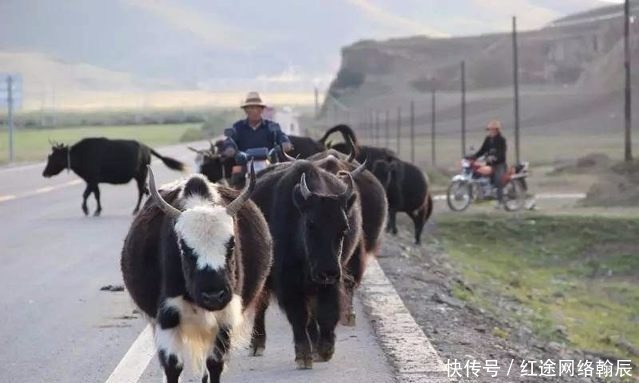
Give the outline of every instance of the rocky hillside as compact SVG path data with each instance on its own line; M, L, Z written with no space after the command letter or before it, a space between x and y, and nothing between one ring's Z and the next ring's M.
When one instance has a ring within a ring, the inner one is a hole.
M384 95L385 103L392 101L403 102L408 97L417 98L428 93L433 86L440 90L457 90L460 86L460 62L465 59L467 71L467 86L470 91L481 91L512 86L512 41L509 33L469 37L443 38L411 37L380 42L376 41L362 41L342 49L342 65L328 92L346 106L360 105L366 100ZM588 91L603 92L621 88L623 81L623 30L622 7L616 4L560 19L539 30L519 33L520 67L520 79L522 87L575 86ZM632 46L633 58L639 61L639 42L635 40ZM639 1L633 1L632 7L634 12L639 12ZM634 23L632 33L638 35L639 23ZM639 83L639 71L635 71L633 80Z

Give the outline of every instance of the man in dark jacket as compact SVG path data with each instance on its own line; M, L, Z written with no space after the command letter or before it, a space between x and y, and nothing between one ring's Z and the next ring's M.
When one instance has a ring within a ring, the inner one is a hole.
M478 169L478 172L483 175L492 175L493 184L497 187L497 200L499 206L503 201L503 187L502 180L507 170L506 158L507 146L505 138L501 134L502 127L501 122L497 120L493 120L488 124L486 129L488 133L479 151L472 156L473 160L486 155L486 165Z
M247 163L247 158L245 152L250 149L259 148L266 148L271 151L277 144L286 152L291 150L292 146L288 137L281 129L278 123L262 118L262 113L266 105L262 101L257 92L249 92L244 103L240 106L246 114L247 118L236 122L231 128L226 129L224 133L226 137L222 151L224 156L228 158L235 157L236 166L233 170L233 177L240 177L242 172L243 166Z

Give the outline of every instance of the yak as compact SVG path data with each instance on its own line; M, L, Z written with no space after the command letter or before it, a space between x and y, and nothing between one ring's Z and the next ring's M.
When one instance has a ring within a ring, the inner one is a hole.
M398 159L394 159L390 162L383 160L379 160L374 163L372 172L380 181L385 189L388 200L389 212L389 216L387 231L397 234L396 216L397 212L404 212L412 219L414 226L414 238L417 245L421 244L421 235L426 222L432 214L433 206L433 201L429 188L427 178L421 170L413 164Z
M339 124L327 130L319 142L329 148L331 148L346 154L354 154L356 160L361 163L366 162L368 170L372 170L373 165L376 161L381 160L389 161L398 158L394 151L386 148L382 148L360 145L358 140L353 130L347 125L343 124ZM326 142L329 136L337 132L342 134L344 141L336 144L327 144Z
M299 160L294 162L277 165L260 172L252 199L260 207L269 225L274 245L274 258L272 271L267 285L270 292L275 295L280 306L286 314L293 331L296 368L303 369L312 369L314 356L319 361L327 361L332 358L335 348L335 328L340 319L345 275L344 270L355 250L362 244L361 229L361 214L358 195L351 173L342 172L335 175L306 160ZM269 302L266 298L256 316L251 349L254 355L261 355L265 347L266 336L264 318Z
M144 194L149 194L146 187L147 167L151 160L151 155L158 157L165 165L174 170L184 171L184 164L172 158L163 156L146 145L133 140L112 140L105 138L86 138L71 146L60 144L52 143L52 150L43 173L44 177L49 178L58 174L65 169L73 171L86 182L86 186L81 207L84 214L88 215L87 199L92 192L98 204L93 216L99 216L102 210L98 183L125 184L135 178L138 190L138 199L133 214L137 214Z
M331 150L313 155L307 159L320 167L334 174L346 171L351 172L359 193L362 219L363 247L358 247L346 266L347 277L345 283L346 299L344 324L348 326L354 326L356 319L352 303L354 291L361 283L369 256L377 256L379 250L382 231L387 218L388 204L384 188L374 175L365 168L365 164L359 164L353 160L352 156L348 157L341 153L331 149Z
M209 183L203 176L197 175L158 191L151 171L150 182L151 196L133 222L124 243L121 259L121 267L126 287L134 302L148 318L154 329L159 359L168 383L177 383L187 357L202 374L202 383L219 382L228 352L242 337L249 318L253 316L263 293L263 288L272 264L272 243L267 224L259 210L249 198L255 185L255 174L252 168L250 180L242 192Z

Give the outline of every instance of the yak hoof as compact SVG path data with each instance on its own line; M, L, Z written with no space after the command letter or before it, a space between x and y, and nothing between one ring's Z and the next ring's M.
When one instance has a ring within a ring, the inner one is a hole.
M201 382L204 383L209 383L209 378L208 374L205 373L202 378Z
M261 346L251 346L249 356L258 357L259 357L263 356L265 351L265 347Z
M101 213L101 210L96 210L93 215L95 217L99 217Z
M335 349L334 344L329 342L320 342L317 350L314 354L314 360L317 362L326 362L330 361L334 353Z
M82 208L82 210L86 217L89 214L87 206L83 205Z
M313 367L313 358L311 357L299 357L295 359L296 364L296 368L299 370L305 370L312 369Z
M391 231L393 235L397 235L398 234L398 230L397 228L393 228Z
M133 210L132 215L137 215L139 211L139 208L137 208Z
M350 327L355 327L356 325L356 314L354 313L349 313L343 318L342 322L341 322L343 326Z

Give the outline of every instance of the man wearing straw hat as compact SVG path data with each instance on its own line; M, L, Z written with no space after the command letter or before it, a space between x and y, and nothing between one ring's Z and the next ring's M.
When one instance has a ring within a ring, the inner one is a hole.
M262 112L266 106L257 92L249 92L241 106L246 115L246 119L237 121L231 128L225 130L226 139L222 150L225 157L235 157L237 167L233 171L233 176L238 177L242 166L246 165L247 159L244 154L247 150L257 148L266 148L271 151L278 144L284 152L292 150L292 146L288 137L281 129L278 123L262 118Z
M486 127L487 135L481 147L478 152L470 157L476 159L482 156L486 155L486 165L478 169L479 173L486 176L492 175L493 184L497 187L497 207L500 207L503 201L503 188L502 179L507 170L506 157L507 146L505 138L501 135L502 125L500 121L496 120L491 120Z

